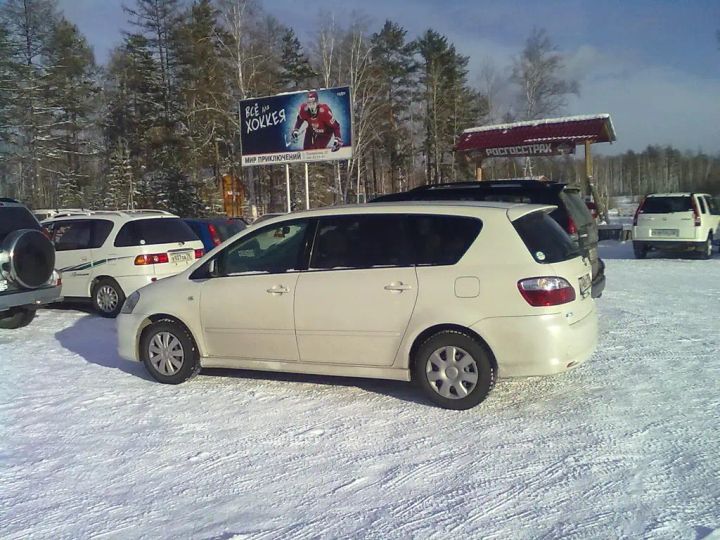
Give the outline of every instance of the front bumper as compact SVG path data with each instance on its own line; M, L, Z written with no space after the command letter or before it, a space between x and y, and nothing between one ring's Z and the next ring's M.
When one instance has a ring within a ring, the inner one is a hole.
M496 358L499 377L517 377L550 375L566 371L586 361L596 349L598 340L598 324L597 309L593 304L593 309L582 319L569 325L563 313L547 315L515 317L502 317L487 319L476 324L471 328L486 340Z
M61 300L61 286L55 286L28 290L24 289L16 292L6 291L0 294L0 311L16 307L21 307L36 308L46 304Z
M120 313L116 319L118 344L118 352L121 357L127 360L134 361L140 361L138 352L139 348L139 339L141 331L146 325L147 318L145 315L131 314L124 314Z

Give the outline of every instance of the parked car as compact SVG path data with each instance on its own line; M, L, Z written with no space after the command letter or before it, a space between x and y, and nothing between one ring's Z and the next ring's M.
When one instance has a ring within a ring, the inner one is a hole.
M31 210L36 219L40 222L56 217L72 214L79 213L85 213L88 211L84 209L79 209L39 209Z
M183 220L193 231L203 243L206 253L248 226L243 219L235 218L219 217L202 219L198 218L184 218Z
M38 307L59 299L61 292L61 278L55 270L55 252L53 246L44 233L39 223L25 206L12 199L0 198L0 329L15 329L28 325L34 318Z
M712 258L713 241L720 238L720 209L711 195L700 193L662 193L648 195L641 203L636 211L633 223L633 247L636 258L644 258L650 250L694 251L706 259Z
M287 214L285 213L280 212L276 213L266 213L260 216L254 220L251 224L253 226L257 225L263 222L273 218L283 216Z
M179 272L190 266L204 254L203 244L188 226L180 218L167 212L154 210L136 210L132 211L90 211L53 219L42 222L50 233L57 255L57 264L63 276L63 291L65 299L91 299L95 309L101 316L114 317L119 313L126 296L144 285Z
M597 248L599 239L598 226L585 204L579 190L564 183L523 179L506 179L508 180L460 182L426 185L404 192L380 196L369 202L422 201L448 201L453 200L518 202L536 204L548 204L557 206L550 215L578 245L582 253L591 261L593 282L592 287L592 294L594 298L600 297L606 285L605 264L599 257Z
M399 203L329 208L296 213L257 227L249 227L234 240L177 275L142 288L128 297L118 318L118 348L122 357L143 362L149 373L161 383L178 384L195 375L204 366L378 378L415 381L435 404L452 409L468 409L484 400L498 377L550 375L572 368L589 358L596 346L598 329L595 304L591 296L591 265L549 214L551 206L500 203L446 204Z

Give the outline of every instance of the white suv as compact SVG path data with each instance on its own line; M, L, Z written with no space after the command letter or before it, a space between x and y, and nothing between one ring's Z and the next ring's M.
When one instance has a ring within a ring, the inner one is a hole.
M555 207L501 203L385 203L293 213L247 229L219 246L185 272L142 289L128 297L117 322L120 355L142 363L159 382L177 384L196 374L203 366L379 378L416 381L434 402L446 408L467 409L484 400L498 376L531 376L558 373L582 363L595 351L598 332L596 310L591 294L591 268L564 231L548 214Z
M56 265L63 276L63 294L66 300L90 297L97 312L106 317L116 317L127 295L152 282L185 270L204 254L202 243L187 225L178 217L164 211L146 210L131 211L92 211L67 214L42 222L50 233L56 250Z
M634 253L637 258L644 258L650 249L661 250L690 251L699 252L704 259L712 258L713 241L720 238L720 209L717 208L715 200L709 194L695 193L661 193L648 195L639 206L634 217L633 238Z

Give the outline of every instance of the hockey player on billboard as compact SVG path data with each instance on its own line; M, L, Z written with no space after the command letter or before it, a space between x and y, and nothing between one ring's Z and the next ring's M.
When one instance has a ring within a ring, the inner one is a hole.
M302 127L306 126L303 146L303 150L310 150L327 149L332 139L332 152L338 151L342 146L341 129L329 106L318 102L318 92L310 91L307 95L307 101L300 106L292 135L293 141L297 141Z

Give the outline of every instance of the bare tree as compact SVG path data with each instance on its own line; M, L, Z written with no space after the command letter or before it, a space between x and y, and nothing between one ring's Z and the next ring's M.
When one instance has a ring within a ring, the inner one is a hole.
M534 119L558 113L567 105L567 95L579 93L579 85L577 81L563 78L564 62L563 57L551 41L545 30L534 29L531 35L526 41L525 46L519 58L514 61L511 80L520 90L519 106L523 119Z

